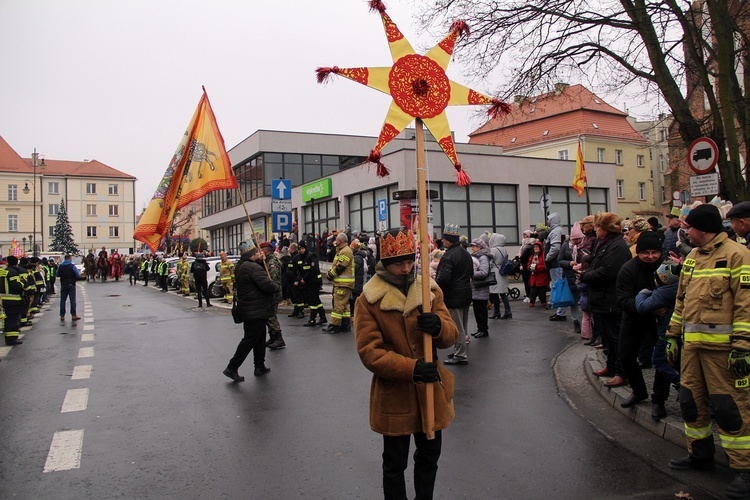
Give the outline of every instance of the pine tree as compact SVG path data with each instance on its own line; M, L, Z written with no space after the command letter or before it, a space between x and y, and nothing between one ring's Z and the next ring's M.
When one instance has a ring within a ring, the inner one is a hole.
M64 200L61 200L56 222L54 229L52 241L50 245L50 251L60 252L64 254L77 255L79 251L73 237L72 229L68 217L64 202Z

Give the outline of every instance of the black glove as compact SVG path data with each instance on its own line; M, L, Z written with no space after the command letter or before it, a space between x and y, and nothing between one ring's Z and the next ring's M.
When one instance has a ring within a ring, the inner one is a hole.
M437 337L439 335L441 328L441 322L440 318L437 314L431 313L422 313L417 316L417 328L418 330L429 334L433 337Z
M426 363L423 359L418 359L415 366L413 376L413 381L416 383L423 382L425 383L436 382L440 380L437 368L437 364L433 362Z
M737 349L733 349L730 353L728 361L728 367L734 374L738 378L743 378L750 375L750 354L749 352Z

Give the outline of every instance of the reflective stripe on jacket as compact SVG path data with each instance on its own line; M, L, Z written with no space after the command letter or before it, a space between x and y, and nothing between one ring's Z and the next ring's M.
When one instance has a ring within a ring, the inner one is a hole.
M327 274L327 277L332 280L335 286L353 288L355 283L354 268L354 258L353 253L349 245L345 244L341 244L337 249L336 255L332 263L331 268Z
M735 348L750 350L750 250L728 238L726 233L720 233L706 245L692 250L683 263L674 311L671 318L668 333L669 338L683 335L685 348L696 347L719 350Z

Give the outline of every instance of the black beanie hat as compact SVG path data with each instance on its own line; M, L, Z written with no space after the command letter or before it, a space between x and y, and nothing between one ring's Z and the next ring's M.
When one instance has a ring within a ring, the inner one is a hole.
M661 239L657 233L652 231L646 231L641 233L640 232L636 245L636 253L640 253L647 250L662 250L662 243Z
M722 217L717 207L711 204L701 204L690 210L686 218L687 224L701 231L708 233L713 233L717 234L723 231Z

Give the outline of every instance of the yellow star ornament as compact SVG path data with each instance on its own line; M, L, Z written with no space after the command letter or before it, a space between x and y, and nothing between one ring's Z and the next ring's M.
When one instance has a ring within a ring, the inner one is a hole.
M450 105L491 104L488 114L492 117L510 112L510 106L501 100L484 95L449 79L445 72L449 64L458 37L469 32L466 23L462 21L454 22L448 35L425 55L418 55L396 25L386 13L386 8L381 0L370 0L370 9L380 13L393 60L392 67L354 68L325 67L316 69L318 83L325 83L331 74L340 75L390 95L393 99L374 149L370 153L366 161L377 164L377 175L383 177L389 174L388 169L380 162L382 149L416 118L422 119L457 171L457 184L464 187L471 182L458 160L445 109Z

